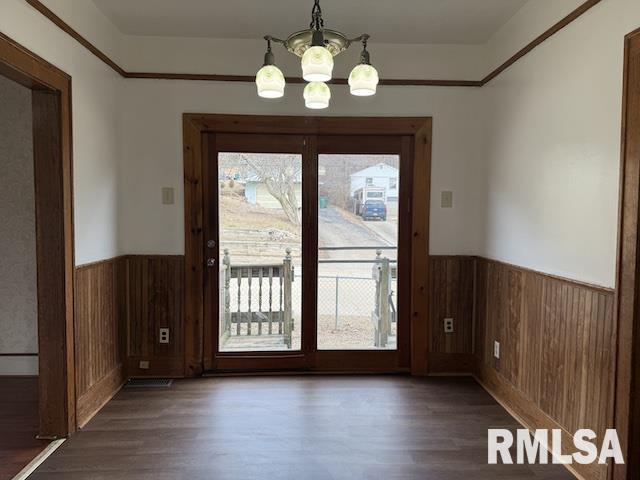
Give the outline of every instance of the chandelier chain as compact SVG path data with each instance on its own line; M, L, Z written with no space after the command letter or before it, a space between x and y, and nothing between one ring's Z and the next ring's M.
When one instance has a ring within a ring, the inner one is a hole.
M324 21L322 17L322 11L320 5L319 0L314 0L314 5L312 11L312 20L310 24L310 28L314 28L317 30L324 28Z

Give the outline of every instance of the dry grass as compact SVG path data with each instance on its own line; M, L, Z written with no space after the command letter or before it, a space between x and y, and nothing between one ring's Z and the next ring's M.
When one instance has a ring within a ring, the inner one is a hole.
M220 196L219 208L221 228L230 239L233 230L245 230L250 229L258 231L278 230L286 232L292 236L292 239L299 238L301 234L301 230L299 226L295 226L289 222L283 212L279 210L269 209L248 202L243 196L235 194L230 195L225 194ZM265 240L269 240L269 236L265 234Z

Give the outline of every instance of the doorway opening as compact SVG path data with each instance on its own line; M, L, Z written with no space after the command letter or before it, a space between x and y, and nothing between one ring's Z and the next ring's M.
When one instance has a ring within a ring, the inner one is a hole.
M364 372L426 372L426 300L431 119L347 119L276 117L232 117L217 115L185 115L185 191L186 205L186 319L202 319L201 358L193 358L199 355L200 331L187 323L187 375L196 375L204 370L225 371L290 370Z
M0 448L3 460L0 470L0 477L11 478L46 447L48 442L36 438L38 434L38 314L37 292L35 210L31 93L29 89L5 77L0 75L0 161L2 168L0 179L0 217L2 221L0 240L0 377L0 416L4 433L0 434Z
M27 382L37 374L37 379L24 391L37 405L32 435L42 439L54 439L68 436L76 430L73 342L73 249L71 139L71 78L63 72L0 33L0 75L5 95L10 88L24 103L15 111L29 118L30 125L20 133L14 128L20 125L19 118L8 119L14 129L3 131L3 171L19 160L26 163L22 164L21 178L23 191L2 190L13 199L13 214L24 213L12 223L6 221L4 226L10 229L3 237L11 240L15 260L20 253L21 268L13 268L6 262L2 263L3 292L18 288L16 278L32 282L27 292L20 289L23 296L29 293L29 299L24 298L22 311L3 319L15 330L15 336L10 342L14 354L11 369L4 371ZM20 158L10 146L22 145L30 158ZM26 192L31 192L30 199L20 198Z

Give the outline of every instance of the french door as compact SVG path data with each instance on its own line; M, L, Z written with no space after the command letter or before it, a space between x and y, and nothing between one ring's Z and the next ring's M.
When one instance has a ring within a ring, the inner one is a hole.
M373 136L347 135L271 135L236 133L209 133L204 136L204 159L205 309L205 356L212 359L210 366L217 371L241 370L404 371L410 367L411 198L413 163L412 137L391 135Z

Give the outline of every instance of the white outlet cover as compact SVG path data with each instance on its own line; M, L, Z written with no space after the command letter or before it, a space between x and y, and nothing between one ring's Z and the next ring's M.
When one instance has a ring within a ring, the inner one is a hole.
M444 329L445 333L453 333L454 331L454 322L453 318L445 318L444 321Z
M149 361L141 360L139 363L139 368L142 369L149 369L150 367Z
M494 357L498 359L500 358L500 344L498 341L494 341Z
M167 344L170 343L169 340L169 328L160 328L159 331L159 343L163 344Z

